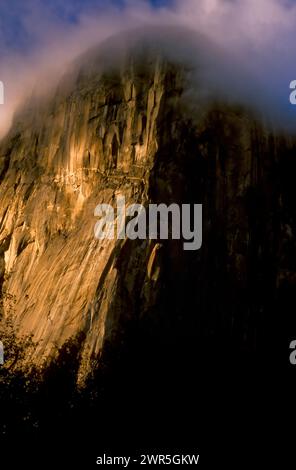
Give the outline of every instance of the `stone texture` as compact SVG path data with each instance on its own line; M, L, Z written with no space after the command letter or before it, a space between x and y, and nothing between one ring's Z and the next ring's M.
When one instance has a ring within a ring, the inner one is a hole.
M217 337L247 349L256 348L262 339L263 325L279 297L281 285L295 286L295 210L290 197L296 193L290 172L295 168L295 141L267 129L241 107L215 103L188 103L184 94L187 84L186 70L152 51L142 56L127 55L118 67L112 64L103 71L96 67L97 55L63 81L50 98L41 103L30 103L18 116L9 134L0 144L0 277L2 289L16 299L13 307L4 299L4 315L13 315L21 333L33 333L38 344L31 360L39 363L55 354L67 339L83 331L85 335L82 366L83 374L88 372L91 359L100 356L105 344L123 338L128 325L139 321L148 336L177 344L186 338L208 342ZM203 247L199 252L184 253L181 241L95 240L93 231L95 223L94 210L98 203L114 203L118 194L125 195L127 203L202 203L204 208Z

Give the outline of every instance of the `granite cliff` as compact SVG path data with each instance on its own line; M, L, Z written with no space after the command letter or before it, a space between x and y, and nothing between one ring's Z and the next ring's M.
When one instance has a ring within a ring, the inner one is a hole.
M187 93L190 82L190 69L151 47L127 51L118 62L107 59L108 51L105 47L87 54L68 74L50 96L40 102L31 101L19 112L9 133L0 143L0 283L3 294L3 315L12 317L21 334L33 334L37 345L29 360L39 364L55 355L68 339L83 333L81 348L81 374L88 374L93 358L99 358L108 344L125 342L127 332L131 329L147 340L147 345L164 343L176 350L186 344L209 347L214 344L233 345L237 350L253 352L265 347L269 331L278 314L276 308L284 290L284 298L296 282L296 255L294 246L296 226L294 201L295 140L269 128L242 106L215 100L191 100ZM127 203L203 203L203 246L200 251L186 253L179 241L99 240L94 239L94 209L100 203L113 204L118 194L125 196Z

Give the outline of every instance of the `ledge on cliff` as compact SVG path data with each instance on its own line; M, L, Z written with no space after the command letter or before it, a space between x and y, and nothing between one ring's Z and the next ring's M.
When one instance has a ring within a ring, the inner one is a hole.
M19 114L8 136L0 144L0 278L3 289L14 297L13 317L22 334L33 334L38 345L29 360L39 364L55 355L57 350L71 338L83 332L80 374L88 375L93 360L101 359L106 347L126 343L130 330L144 350L152 343L165 344L170 352L189 347L191 352L223 343L240 351L253 352L264 348L268 326L272 327L283 286L292 286L295 281L295 254L292 246L295 230L295 211L291 204L295 192L290 175L294 173L295 139L275 133L251 111L227 98L212 79L228 58L202 37L195 37L180 30L160 32L155 30L151 41L151 31L113 39L79 59L52 94L41 103L31 102ZM112 203L117 194L122 194L128 203L201 203L204 207L204 247L200 252L188 255L177 242L94 240L94 208L100 203ZM9 315L9 305L4 301L4 314ZM197 57L192 60L197 41L199 45Z

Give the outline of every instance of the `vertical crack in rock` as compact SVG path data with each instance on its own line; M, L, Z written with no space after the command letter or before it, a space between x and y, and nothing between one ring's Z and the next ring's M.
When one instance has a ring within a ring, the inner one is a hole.
M81 374L88 374L93 357L99 357L107 343L119 341L135 324L148 341L164 341L175 346L192 339L197 346L219 338L249 350L256 349L263 334L262 324L275 316L274 305L281 295L281 288L295 285L295 241L296 225L295 210L291 203L295 198L293 181L295 142L270 132L243 108L218 102L198 105L194 114L184 95L187 84L186 68L166 60L154 52L140 57L127 56L120 66L111 66L103 71L95 68L97 56L68 81L63 82L52 97L23 109L9 134L0 144L0 286L16 298L13 316L22 334L34 334L37 346L32 359L38 363L53 355L68 339L84 331ZM114 205L117 194L125 195L127 205L134 203L203 203L204 211L203 248L196 252L184 252L181 240L94 240L94 208L101 203ZM8 315L8 307L3 299L3 312Z

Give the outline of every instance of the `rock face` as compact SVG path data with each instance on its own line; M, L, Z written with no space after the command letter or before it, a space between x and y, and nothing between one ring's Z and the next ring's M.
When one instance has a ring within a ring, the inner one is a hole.
M276 318L275 306L284 284L286 290L296 283L295 229L296 219L292 202L296 196L291 172L295 169L295 142L269 131L241 107L209 103L199 106L186 102L187 70L151 50L140 57L128 54L118 66L111 64L103 71L95 66L97 54L62 83L52 97L41 103L33 103L21 112L10 133L0 144L0 279L4 297L4 315L12 315L22 334L33 334L37 344L32 361L39 363L53 355L68 339L84 331L82 369L87 374L92 357L98 357L108 342L123 341L130 325L135 325L151 339L178 347L187 342L210 344L218 338L243 350L253 351L265 344L266 326ZM94 209L100 203L115 204L116 195L124 195L127 203L203 203L203 246L199 252L184 252L182 241L133 240L96 240L94 236Z

